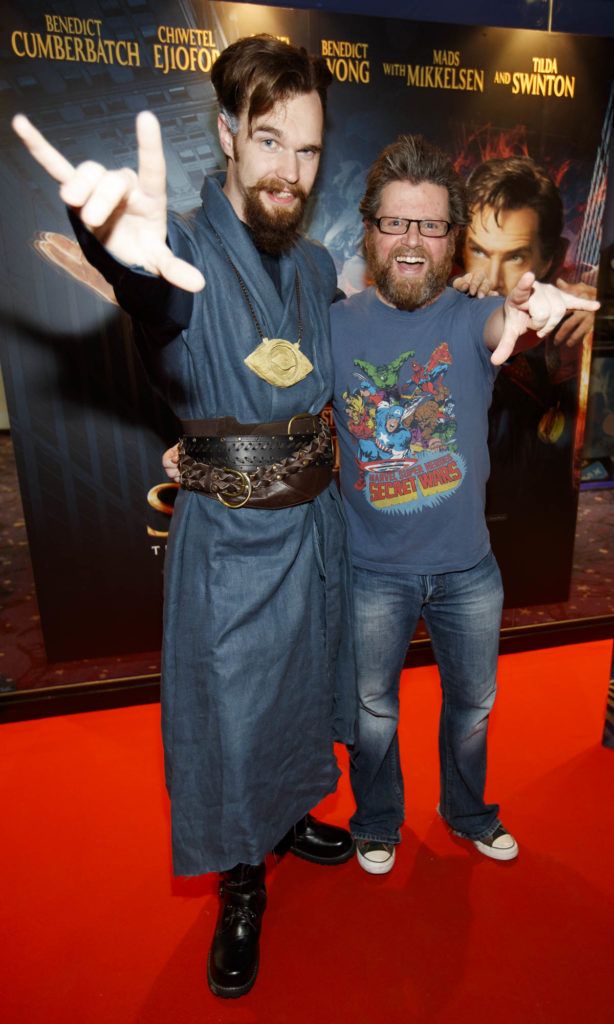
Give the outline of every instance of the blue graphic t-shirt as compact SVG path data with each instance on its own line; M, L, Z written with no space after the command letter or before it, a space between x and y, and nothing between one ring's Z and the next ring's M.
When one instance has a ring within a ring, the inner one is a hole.
M334 415L340 444L341 487L349 522L352 557L356 565L372 570L429 574L469 569L488 553L490 543L484 515L485 487L489 472L487 415L496 373L483 339L484 324L494 309L504 301L499 298L474 299L448 288L432 305L412 312L399 311L381 302L372 287L331 308L332 342L335 367Z

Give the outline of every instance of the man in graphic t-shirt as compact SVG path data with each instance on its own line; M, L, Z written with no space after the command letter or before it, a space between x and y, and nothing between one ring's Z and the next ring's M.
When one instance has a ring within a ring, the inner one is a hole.
M404 817L403 786L398 747L399 675L420 614L427 624L440 673L443 695L439 738L441 775L440 812L454 833L472 842L479 852L498 861L516 858L519 845L498 820L499 805L484 802L487 721L494 701L502 595L501 578L491 548L484 513L485 487L489 472L487 415L497 368L513 352L517 338L532 329L540 338L551 331L569 309L596 309L598 304L535 282L534 273L524 274L505 300L494 296L478 301L447 287L458 229L468 221L464 189L446 156L419 136L403 136L385 150L372 166L360 208L365 224L365 254L374 286L331 308L335 374L334 412L341 449L341 487L349 522L353 566L360 710L357 744L352 756L351 779L357 806L351 824L360 865L371 874L391 871Z

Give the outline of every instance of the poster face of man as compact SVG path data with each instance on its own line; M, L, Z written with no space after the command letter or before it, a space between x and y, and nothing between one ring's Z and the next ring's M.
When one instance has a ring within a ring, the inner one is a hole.
M486 206L474 210L471 223L467 228L463 249L463 264L467 272L481 272L489 279L492 289L506 296L526 271L533 271L539 280L543 280L550 271L552 262L544 260L541 254L538 215L536 211L528 207L497 212L491 207Z
M327 244L336 262L342 288L350 292L364 288L364 261L357 255L363 231L358 209L365 173L375 153L409 128L448 150L455 139L463 178L499 153L532 151L564 180L567 217L556 234L569 238L569 262L595 263L600 247L589 215L599 201L611 77L611 46L607 40L554 33L548 37L549 60L558 62L558 77L535 71L534 58L542 52L545 33L326 13L315 10L307 19L294 10L239 3L177 5L167 0L141 0L136 24L132 0L82 6L120 11L130 37L115 44L115 22L102 13L98 38L108 74L81 57L70 30L49 32L45 3L31 0L26 5L7 4L8 41L2 56L7 110L31 115L76 165L87 155L104 165L123 166L132 136L134 105L146 104L164 120L172 207L183 216L198 204L203 172L226 166L216 131L217 110L208 69L199 74L180 64L185 50L163 26L200 33L199 59L210 60L234 39L257 32L286 35L309 52L329 48L328 60L337 81L330 90L329 133L315 199L308 204L306 234ZM44 185L17 137L7 139L2 185L2 236L10 240L11 256L0 267L10 308L28 315L9 317L0 338L12 429L19 442L17 450L39 606L49 656L52 660L158 649L162 567L169 516L144 498L160 481L159 452L176 437L176 422L152 391L132 346L129 325L116 311L109 285L81 262L54 186ZM292 120L302 177L295 183L269 164L279 136L239 133L236 144L242 201L256 187L258 204L283 215L299 206L298 186L307 195L319 158L321 111L316 109L259 120L257 126L285 132ZM565 600L565 575L570 573L576 501L568 480L566 506L549 476L550 491L556 494L555 522L569 524L554 538L551 519L528 557L523 530L509 558L508 599L524 605L537 596L541 602ZM561 262L557 254L549 270L540 265L535 213L527 237L504 246L511 277L494 274L493 285L507 292L524 268L518 249L528 249L533 267L553 280ZM485 215L472 225L474 245L493 260L493 239L511 232L506 191L498 207L499 223ZM526 393L527 435L538 453L555 451L538 439L536 422L558 402L542 364L537 365L548 397L532 410ZM357 404L357 431L366 431L384 394L373 385ZM32 41L62 43L71 63L23 49L28 31ZM506 515L517 500L516 477L501 502L492 514ZM574 85L566 96L544 95L537 87L555 82ZM56 508L70 508L71 531L57 531ZM429 433L424 402L411 424L424 437ZM533 494L542 466L523 473L524 487ZM558 549L547 565L537 559L550 536ZM500 529L502 549L508 544L508 519L499 518L491 528ZM522 193L513 203L517 220L532 204ZM509 582L531 558L532 578L523 572L517 591ZM57 74L70 71L70 89L58 92ZM511 68L510 86L497 82L497 70ZM155 42L142 27L146 24L164 28ZM125 96L118 102L116 76L125 77ZM536 90L511 96L517 80ZM432 240L421 237L414 247L430 252ZM417 217L396 206L378 212ZM517 423L520 388L515 387L513 423ZM128 49L141 57L120 68ZM25 71L33 75L28 90L22 88ZM508 478L507 463L500 457L501 477ZM568 340L556 348L565 359ZM357 58L341 56L356 47ZM542 250L546 232L540 216ZM380 74L380 56L389 70ZM444 57L459 66L441 66ZM433 206L424 215L439 216Z
M570 469L573 458L578 383L577 370L579 349L569 345L572 336L580 340L591 326L586 317L572 319L573 315L564 318L542 344L518 355L503 367L496 381L489 418L489 444L492 471L487 490L487 514L492 543L503 574L508 606L550 600L549 594L565 586L558 553L571 543L577 497ZM466 228L461 255L467 272L487 279L490 289L507 296L524 273L530 270L540 280L557 278L566 249L562 201L554 180L528 156L486 160L475 169L469 179L470 224ZM539 573L539 578L550 581L537 590L528 590L515 568L525 556ZM566 286L572 291L581 286L574 284Z

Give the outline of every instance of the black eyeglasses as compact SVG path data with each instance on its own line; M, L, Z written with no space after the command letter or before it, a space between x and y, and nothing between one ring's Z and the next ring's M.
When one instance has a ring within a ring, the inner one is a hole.
M405 235L409 230L412 223L417 224L420 235L427 237L445 237L453 225L445 220L427 219L413 219L388 216L371 219L381 233L392 235Z

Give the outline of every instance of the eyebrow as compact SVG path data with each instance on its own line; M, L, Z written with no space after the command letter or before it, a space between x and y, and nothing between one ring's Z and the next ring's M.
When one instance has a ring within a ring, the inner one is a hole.
M397 214L380 214L377 219L387 219L410 220L416 223L422 221L444 221L449 224L448 219L442 215L429 215L416 218L412 218Z
M254 134L257 132L265 132L276 136L277 137L281 137L282 133L276 127L265 124L258 124L251 129Z
M487 245L483 244L474 237L468 235L467 243L469 246L490 254L497 251L490 248ZM531 253L531 246L523 246L512 250L504 250L504 256L513 256L529 254Z

